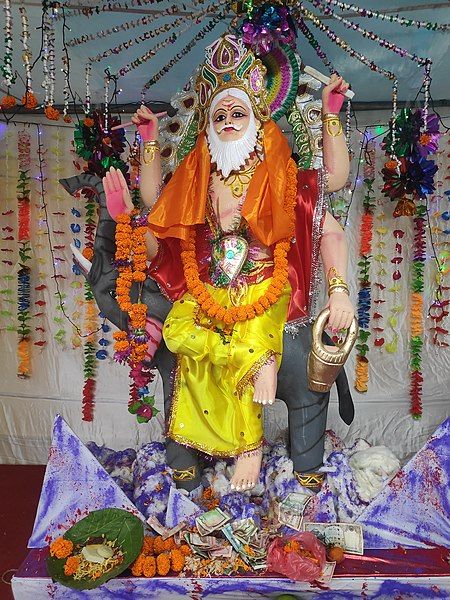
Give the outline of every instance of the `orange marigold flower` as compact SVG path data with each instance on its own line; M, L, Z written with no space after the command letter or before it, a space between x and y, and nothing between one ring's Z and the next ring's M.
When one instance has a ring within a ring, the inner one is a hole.
M65 116L64 114L63 121L66 123L71 123L72 121L72 119L70 115L66 114Z
M158 575L163 576L167 575L170 570L171 566L171 564L170 555L166 553L163 553L158 555L156 560L157 566L157 571Z
M164 550L164 541L161 536L158 536L154 538L153 550L156 555L160 554L165 551Z
M144 558L143 563L143 575L148 578L154 577L156 573L156 558L153 556L148 556Z
M38 104L38 102L33 92L32 91L28 91L25 95L23 95L21 100L22 104L25 108L32 109L36 108Z
M180 552L185 556L192 554L192 551L189 545L186 544L182 544L179 549L180 549Z
M77 572L80 562L80 558L77 556L69 556L66 561L64 567L64 571L65 575L70 576Z
M169 537L168 539L164 540L164 549L165 551L169 551L175 548L175 542L173 538L174 537Z
M51 556L58 558L66 558L72 553L73 549L73 543L69 540L62 537L59 537L51 543L50 548L50 552Z
M55 121L59 120L60 114L59 110L55 108L52 106L49 106L45 107L44 112L46 116L49 120L53 120Z
M131 569L133 576L137 577L142 576L143 572L143 565L145 557L144 554L139 554L137 558L134 562L131 568Z
M92 127L94 124L94 120L92 118L88 117L86 117L83 122L83 124L87 127Z
M94 253L94 252L93 248L89 247L85 247L82 252L82 254L87 260L92 261Z
M185 560L184 554L182 553L180 549L174 548L173 548L170 555L171 557L171 567L173 571L178 573L182 570L184 566Z
M154 538L153 536L145 536L144 538L143 545L141 551L144 554L148 555L153 554L153 550Z
M17 105L16 104L16 99L12 96L8 95L4 95L0 102L0 104L1 108L6 109L12 108Z

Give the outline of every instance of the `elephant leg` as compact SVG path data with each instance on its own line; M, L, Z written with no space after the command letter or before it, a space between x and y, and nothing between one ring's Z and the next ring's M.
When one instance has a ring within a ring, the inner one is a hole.
M166 461L173 471L173 479L177 487L190 491L199 486L201 482L201 470L199 462L199 455L197 451L193 449L180 444L166 436ZM162 377L164 394L164 405L165 419L167 424L169 419L172 399L173 378L172 374L176 364L174 355L170 352L162 341L155 355L152 365L158 369Z
M307 361L309 352L311 348L312 332L312 326L300 327L298 334L294 339L291 334L285 333L283 341L283 357L278 376L277 397L286 403L288 411L290 454L293 463L294 471L298 474L308 474L316 473L323 463L325 433L329 400L329 392L324 393L309 391L307 377ZM303 484L309 481L316 484L310 487L320 486L321 476L317 477L310 476L303 479Z

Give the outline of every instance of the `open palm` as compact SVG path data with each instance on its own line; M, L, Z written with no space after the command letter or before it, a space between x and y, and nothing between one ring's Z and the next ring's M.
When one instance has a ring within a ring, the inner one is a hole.
M130 213L134 207L131 199L131 195L125 178L120 170L113 167L112 166L103 178L103 187L105 192L107 209L111 217L116 220L117 216L124 213Z

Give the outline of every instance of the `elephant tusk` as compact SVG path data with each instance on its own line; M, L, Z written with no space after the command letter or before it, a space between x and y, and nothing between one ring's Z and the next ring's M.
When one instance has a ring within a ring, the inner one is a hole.
M74 257L74 259L78 264L85 274L89 273L92 266L92 263L82 255L80 251L72 244L70 244L70 247Z

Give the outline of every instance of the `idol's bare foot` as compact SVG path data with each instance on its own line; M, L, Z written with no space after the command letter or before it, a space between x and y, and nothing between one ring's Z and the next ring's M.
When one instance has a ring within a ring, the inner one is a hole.
M231 479L231 489L238 491L243 491L251 489L257 485L261 466L262 454L262 449L252 450L254 451L245 452L236 459L234 476Z
M259 370L254 379L254 392L253 401L257 403L265 405L268 404L273 404L275 400L277 381L277 366L275 358L272 356Z

